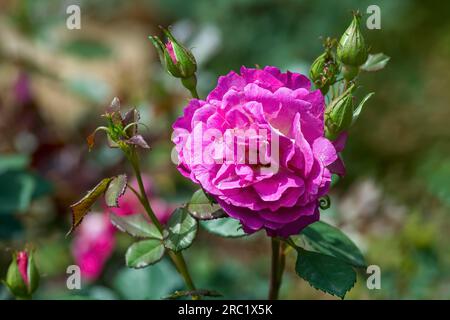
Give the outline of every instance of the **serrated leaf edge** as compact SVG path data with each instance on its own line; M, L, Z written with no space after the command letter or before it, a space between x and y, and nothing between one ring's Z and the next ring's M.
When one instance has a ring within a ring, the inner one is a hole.
M125 179L123 188L122 189L115 198L115 205L113 206L108 205L108 203L106 203L107 206L113 208L118 208L119 206L119 200L125 193L127 189L128 184L128 178L126 174L121 174L112 178L112 179L109 183L105 191L105 196L112 183L115 180L113 179L118 179L119 177L124 176Z
M302 279L315 289L330 295L333 296L340 298L342 300L344 300L346 294L352 289L353 289L357 281L357 274L352 265L349 264L344 262L346 264L350 267L352 268L354 275L354 280L350 287L346 290L342 296L328 292L320 288L315 286L312 284L306 279L304 279L295 269L295 273ZM336 257L321 253L317 252L315 252L335 259L337 259ZM298 248L301 250L307 251L309 251L302 248ZM338 259L339 260L343 262L342 260ZM297 258L298 260L298 255Z
M140 242L141 241L139 241L130 245L127 250L125 254L125 264L128 268L137 269L142 269L148 266L153 265L161 261L164 256L166 252L166 249L162 242L161 244L163 247L163 251L160 257L156 260L150 263L143 265L132 266L127 263L127 256L128 252L133 245ZM154 240L160 240L158 239L151 239ZM142 240L145 241L147 240Z
M112 219L111 220L111 216L117 217L121 217L116 214L112 213L110 213L110 220L112 225L120 231L129 235L135 238L140 239L148 239L159 240L161 241L165 239L163 238L162 234L160 238L149 236L138 236L133 234L126 230L122 227L117 224L117 222Z

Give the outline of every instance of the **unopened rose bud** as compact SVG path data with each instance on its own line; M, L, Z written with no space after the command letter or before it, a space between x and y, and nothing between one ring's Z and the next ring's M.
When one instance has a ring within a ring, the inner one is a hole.
M357 66L343 65L342 70L343 77L348 81L350 81L354 79L359 73L359 67Z
M364 64L367 59L368 55L368 51L366 46L365 41L360 28L360 16L357 14L355 14L351 23L340 39L337 49L337 55L339 60L345 65L351 67L357 68L363 64ZM355 75L355 71L348 74L351 75ZM352 79L346 78L348 80Z
M326 137L331 140L334 140L342 132L347 130L351 126L353 118L353 96L352 92L355 86L353 85L338 97L333 100L327 108L325 113Z
M327 50L316 59L311 66L310 73L310 77L313 82L317 88L321 90L322 94L326 94L329 90L329 86L333 84L336 80L336 76L339 71L338 66L330 52Z
M17 298L26 299L31 298L32 293L37 289L39 282L40 276L34 261L34 257L33 252L21 251L20 252L14 253L12 261L8 269L6 277L6 283L13 295Z
M167 38L167 42L165 44L156 36L151 36L149 37L158 52L161 62L165 68L172 76L185 79L194 76L197 69L196 60L191 51L178 42L178 40L173 36L169 30L163 29L164 32Z

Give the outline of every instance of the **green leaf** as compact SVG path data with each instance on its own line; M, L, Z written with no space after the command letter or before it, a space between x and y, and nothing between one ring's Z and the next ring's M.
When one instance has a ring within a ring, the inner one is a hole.
M33 197L36 187L36 179L25 171L8 171L0 174L0 214L13 214L19 212L23 212L27 210Z
M113 225L121 231L129 234L134 237L145 238L150 238L162 240L162 235L156 227L148 221L145 217L140 214L136 214L125 216L119 216L113 213L110 213L110 219Z
M118 201L121 196L125 193L127 186L127 177L124 173L113 178L109 184L105 194L105 197L106 205L110 207L119 207Z
M322 221L317 221L302 230L301 235L312 248L318 252L332 256L356 267L366 267L366 263L362 254L355 244L342 232L338 229Z
M70 206L72 211L72 224L71 228L68 233L68 234L72 233L75 229L82 221L84 217L89 211L91 207L96 201L105 191L113 178L106 178L101 181L80 200L74 204Z
M209 220L224 216L225 212L222 210L218 204L212 202L204 192L202 189L198 189L193 195L187 206L187 209L191 215L197 219L202 220Z
M18 154L12 154L10 155L4 155L0 156L0 174L7 171L24 169L29 165L30 159L29 157L24 155Z
M197 220L192 217L189 213L186 208L177 208L171 216L167 224L167 228L165 238L165 244L166 248L170 249L177 252L189 247L193 241L196 235L198 227Z
M372 93L367 94L362 100L358 106L354 111L353 114L352 125L356 122L359 117L362 110L365 104L374 94L374 92L370 92Z
M366 72L371 72L378 71L384 68L390 59L390 57L382 53L379 53L375 54L369 54L368 58L365 63L361 66L361 70L368 71Z
M165 250L164 246L160 240L152 239L137 242L131 245L128 249L125 256L126 260L126 266L133 268L142 268L155 263L159 261L163 257Z
M343 299L345 295L354 285L356 281L356 273L351 266L339 259L330 256L315 252L307 251L298 247L297 252L296 271L298 275L308 282L311 286L330 294L335 295Z
M0 215L5 214L9 215L16 213L26 212L32 200L48 194L52 191L52 187L50 183L37 174L29 171L27 168L31 159L27 156L17 154L13 154L9 155L0 155Z
M54 191L53 185L49 181L45 179L41 176L37 174L33 173L32 172L32 176L35 181L35 186L32 197L33 200L44 196L48 195Z
M211 233L219 236L233 238L242 237L247 235L243 230L239 220L227 217L223 218L219 218L214 220L204 221L201 222L201 226Z
M174 266L166 259L162 259L160 262L142 269L131 269L125 267L118 271L116 276L112 284L114 291L118 293L122 299L142 300L145 299L159 299L178 289L183 287L182 279L178 274Z

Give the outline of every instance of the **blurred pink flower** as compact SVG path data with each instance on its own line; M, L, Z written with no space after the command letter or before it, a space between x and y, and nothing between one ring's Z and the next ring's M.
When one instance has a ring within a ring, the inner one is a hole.
M103 213L92 213L87 215L77 231L72 246L73 255L76 263L80 268L83 277L89 281L95 281L100 275L106 262L111 255L115 247L115 233L117 230L111 223L109 217L109 213L114 213L120 216L125 216L135 214L145 214L144 209L132 191L128 189L124 195L119 200L119 208L109 208L105 206ZM153 210L161 223L165 224L169 218L174 208L164 201L156 197L152 197L152 184L149 178L145 177L143 179L145 190ZM136 179L130 183L137 190L138 186Z
M85 217L77 232L74 240L72 246L73 255L76 263L80 268L83 277L90 281L97 279L100 275L103 269L105 263L110 256L115 246L115 229L110 222L108 215L103 213L91 213Z

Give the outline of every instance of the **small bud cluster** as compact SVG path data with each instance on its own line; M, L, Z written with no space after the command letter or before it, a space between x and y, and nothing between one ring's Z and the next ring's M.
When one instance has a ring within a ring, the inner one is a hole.
M339 72L339 67L338 63L334 57L331 50L333 45L331 40L327 39L325 52L318 57L313 63L310 69L310 77L313 82L317 88L321 90L324 95L328 92L330 86L336 82L336 77Z
M355 98L353 94L356 88L355 82L360 71L365 71L369 72L379 70L383 68L390 58L382 54L369 55L368 50L360 26L360 16L358 12L354 12L352 21L349 26L339 40L327 38L324 44L325 50L312 64L310 70L310 77L316 88L321 90L322 94L327 95L330 91L329 102L325 114L325 136L331 140L335 140L342 133L348 130L359 115L364 104L372 95L372 93L367 95L355 110L354 103ZM375 56L383 58L380 62L373 66Z
M88 136L87 141L90 150L94 145L94 140L95 134L99 131L104 131L107 133L108 141L108 145L112 148L120 148L126 151L131 146L138 146L142 148L149 148L148 144L142 136L138 134L137 129L140 116L138 111L134 108L123 114L120 112L120 101L116 96L113 100L103 116L107 121L107 126L99 126L92 134Z

